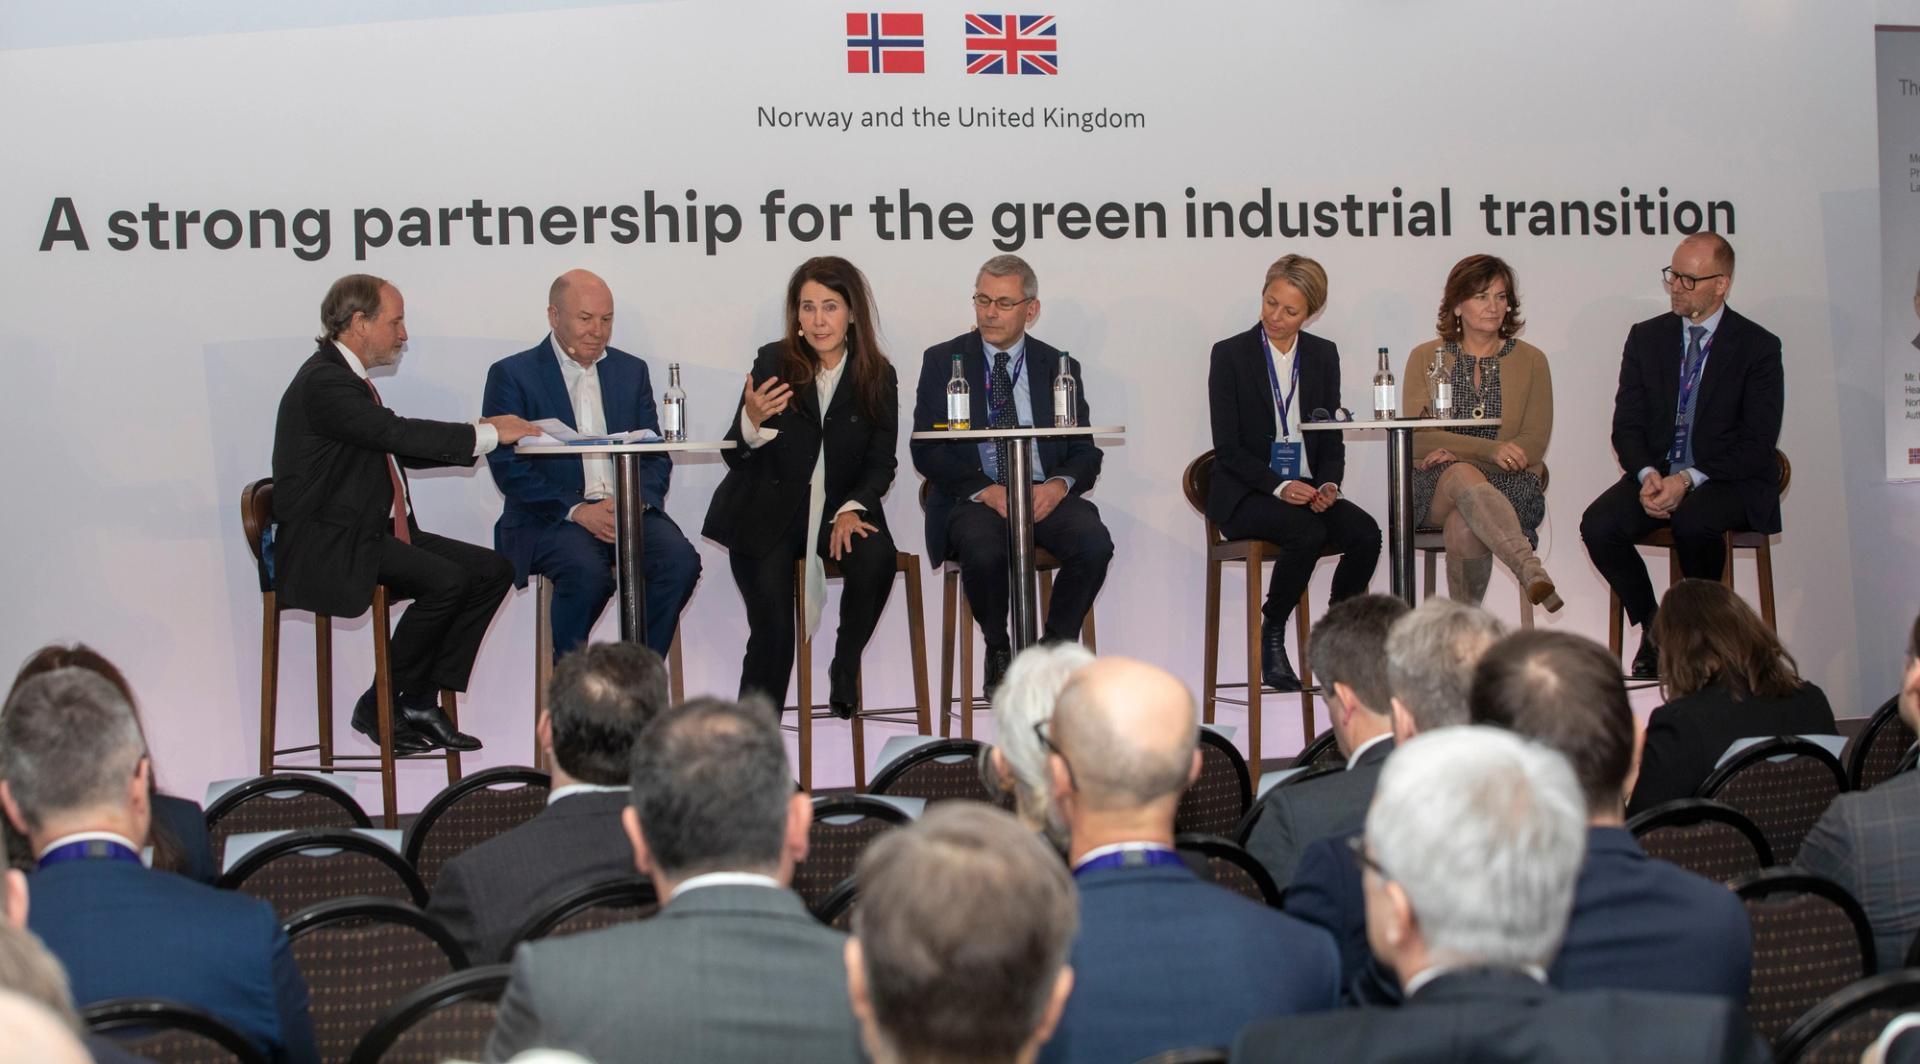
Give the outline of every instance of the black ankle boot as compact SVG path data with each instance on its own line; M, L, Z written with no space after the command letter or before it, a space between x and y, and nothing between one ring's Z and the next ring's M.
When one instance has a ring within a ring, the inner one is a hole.
M1262 653L1262 679L1266 686L1282 693L1300 691L1303 687L1289 660L1284 644L1284 625L1271 625L1263 620L1261 631Z

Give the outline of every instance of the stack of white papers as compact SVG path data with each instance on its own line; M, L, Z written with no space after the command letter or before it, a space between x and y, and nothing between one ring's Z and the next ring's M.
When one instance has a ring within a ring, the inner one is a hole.
M523 438L520 445L549 446L619 443L643 443L662 442L662 437L653 430L644 429L590 436L583 435L557 418L535 420L532 424L541 430L540 434Z

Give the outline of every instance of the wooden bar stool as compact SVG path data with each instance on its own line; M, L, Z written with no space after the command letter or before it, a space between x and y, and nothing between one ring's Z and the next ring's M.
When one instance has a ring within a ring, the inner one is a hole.
M858 690L856 708L852 718L852 747L856 790L865 790L864 721L869 718L892 722L915 721L921 734L930 732L930 712L924 638L924 615L919 569L920 555L896 550L896 573L906 576L908 621L915 700L914 706L867 709L864 704L863 683ZM796 727L798 742L799 782L802 789L811 791L812 747L812 724L815 719L833 718L831 711L816 712L812 694L812 639L806 632L807 612L805 558L795 561L796 659L797 682ZM824 558L827 579L836 579L841 575L837 562Z
M1183 475L1183 487L1187 500L1205 521L1207 546L1206 603L1203 680L1203 721L1214 723L1216 703L1245 705L1248 713L1248 764L1256 782L1261 773L1261 714L1264 685L1257 680L1261 673L1260 635L1265 563L1279 554L1278 546L1263 540L1227 540L1206 513L1205 502L1209 491L1216 453L1209 449L1191 462ZM1219 612L1223 566L1232 560L1245 563L1246 664L1248 680L1244 683L1218 683L1220 632ZM1306 652L1310 631L1309 595L1304 590L1294 613L1298 654L1297 672L1302 684L1300 695L1304 744L1314 737L1314 686ZM1219 690L1246 689L1245 700L1221 697ZM1321 557L1337 556L1337 552L1328 550Z
M1733 562L1735 548L1743 548L1755 550L1761 616L1768 629L1777 633L1774 587L1770 535L1751 531L1729 531L1723 535L1726 552L1720 582L1730 589L1734 589ZM1637 541L1636 545L1668 549L1670 586L1683 578L1670 527L1661 527ZM1616 659L1622 655L1624 638L1624 610L1617 594L1609 590L1609 646ZM1783 499L1790 485L1792 469L1790 461L1783 451L1776 449L1779 491Z
M553 588L551 583L539 574L531 574L536 604L536 655L534 705L534 720L536 729L539 715L545 711L554 658L550 616ZM680 630L677 624L667 660L671 703L677 705L684 701ZM543 771L552 771L536 739L534 746L534 766Z
M315 643L317 743L294 747L276 748L280 615L286 608L279 603L272 584L273 480L265 477L243 487L240 510L243 530L254 558L262 599L263 637L261 683L260 775L283 771L378 771L382 774L383 826L398 827L396 760L445 760L449 784L461 779L460 753L452 750L396 757L393 751L393 696L389 663L390 615L388 591L383 585L375 585L371 607L376 699L381 752L376 755L338 755L333 750L331 617L315 613ZM457 729L458 725L455 693L443 690L440 706ZM317 752L318 764L286 763L281 756ZM352 761L378 761L378 766L342 765Z
M1414 548L1423 555L1423 586L1422 599L1432 598L1436 591L1437 581L1437 562L1439 555L1446 550L1442 530L1432 527L1420 527L1415 529ZM1519 588L1519 627L1530 630L1535 626L1535 608L1527 595L1525 586ZM1543 463L1540 467L1540 477L1543 494L1547 486L1549 474Z

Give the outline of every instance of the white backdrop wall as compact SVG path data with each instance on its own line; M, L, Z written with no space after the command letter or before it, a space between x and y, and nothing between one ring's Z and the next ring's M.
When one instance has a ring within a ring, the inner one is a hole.
M241 484L267 472L275 402L312 340L320 295L335 276L361 268L391 278L407 294L411 349L382 394L403 413L473 417L488 363L540 340L547 281L572 265L600 271L619 300L615 344L652 362L682 362L697 435L720 433L755 345L777 334L785 276L806 254L845 253L871 276L908 409L921 350L968 327L971 274L994 248L989 214L999 202L1165 203L1165 239L1040 236L1019 249L1040 271L1044 309L1034 333L1083 359L1095 419L1129 426L1095 493L1119 552L1098 608L1102 648L1161 662L1198 685L1201 645L1202 523L1179 496L1178 473L1208 442L1204 367L1211 342L1252 324L1264 265L1289 250L1316 256L1332 275L1331 301L1312 329L1343 344L1346 401L1361 407L1376 345L1404 354L1428 335L1447 267L1472 251L1500 253L1516 267L1531 340L1551 357L1558 405L1544 554L1570 606L1542 623L1604 639L1606 592L1577 538L1581 508L1618 474L1606 437L1625 329L1665 308L1656 275L1680 235L1489 236L1478 200L1617 201L1620 192L1732 205L1740 268L1731 303L1784 339L1789 409L1782 442L1797 470L1776 555L1782 634L1842 713L1865 712L1895 688L1905 628L1920 601L1910 563L1920 496L1883 478L1873 24L1920 21L1920 3L1583 3L1117 4L1059 2L1059 77L964 77L958 3L893 6L927 13L926 75L845 74L843 5L759 2L577 6L501 3L459 18L433 3L388 22L345 2L304 7L298 28L229 4L177 5L175 22L97 10L0 14L0 119L0 254L13 447L0 535L8 607L0 618L0 661L17 661L47 639L87 639L123 665L138 687L165 783L184 793L251 769L257 738L259 600L235 508ZM742 233L713 252L689 243L477 245L464 221L431 247L354 249L356 208L591 205L686 201L738 208ZM1181 220L1189 185L1202 200L1374 200L1452 198L1450 235L1187 238ZM185 250L109 246L111 212L326 209L332 241L316 262L283 247L212 249L194 224ZM528 759L533 604L518 593L492 627L462 720L489 744L470 766ZM914 106L1103 109L1144 114L1144 130L760 128L758 108L884 110ZM706 573L685 620L689 690L731 692L746 629L722 551L702 541ZM422 523L437 531L489 543L500 495L479 467L413 478ZM906 188L919 202L968 204L977 224L966 239L879 240L865 204ZM765 240L757 207L771 188L796 202L852 204L841 241ZM870 701L901 701L908 693L903 595L898 590L867 661ZM288 735L310 734L310 628L289 623L282 690ZM701 460L677 466L668 511L693 535L721 468ZM1347 493L1384 519L1384 448L1365 436L1350 443ZM370 670L364 619L339 624L336 709L344 714ZM924 549L905 435L888 513L902 550ZM58 198L69 196L90 248L43 243ZM1272 699L1268 735L1294 735L1292 699ZM416 807L438 773L409 769L401 804ZM1515 591L1503 573L1488 604L1511 618ZM937 629L938 583L928 578L929 641Z

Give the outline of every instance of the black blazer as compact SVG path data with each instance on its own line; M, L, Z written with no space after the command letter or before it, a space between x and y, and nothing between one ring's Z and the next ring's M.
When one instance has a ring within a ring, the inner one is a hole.
M762 425L780 434L757 450L746 446L739 428L744 399L738 404L725 437L739 445L722 453L729 470L711 500L701 534L745 557L762 557L777 548L807 500L814 464L825 447L825 514L815 549L825 553L830 536L831 516L850 499L865 507L865 520L885 531L887 526L881 500L893 481L897 463L897 377L891 363L885 366L885 403L876 418L861 410L850 374L842 376L823 418L814 382L796 383L788 407ZM783 340L759 348L751 375L755 385L781 374Z
M324 342L299 369L279 404L272 461L276 528L273 541L274 585L281 605L337 617L354 617L370 608L382 541L392 534L393 494L386 456L391 453L404 468L473 465L476 428L470 423L404 418L379 404L333 342Z
M926 500L928 563L937 568L946 560L946 526L953 507L994 483L982 466L977 442L912 442L909 447L914 467L932 485ZM920 433L946 421L946 393L954 352L961 352L972 405L972 426L987 428L988 366L979 332L970 331L925 351L916 394L913 430ZM1104 457L1090 435L1038 440L1039 459L1049 477L1072 477L1071 494L1081 495L1091 490L1098 478ZM1028 333L1025 338L1024 374L1036 419L1052 412L1052 383L1058 371L1060 352ZM1072 375L1077 384L1078 424L1091 425L1081 360L1073 360Z
M1692 797L1733 741L1747 737L1838 733L1835 717L1825 693L1809 681L1793 694L1783 698L1750 697L1736 703L1727 689L1717 683L1655 709L1649 717L1640 773L1626 813L1631 816L1673 799Z
M1506 1062L1697 1064L1771 1061L1773 1056L1737 1003L1713 998L1631 992L1559 993L1516 970L1461 969L1438 975L1400 1008L1334 1012L1260 1021L1244 1029L1232 1050L1234 1062L1312 1061L1491 1064Z
M1265 867L1282 890L1290 884L1303 849L1317 839L1344 835L1361 830L1380 774L1396 742L1390 735L1364 751L1354 767L1291 786L1275 786L1261 800L1265 806L1246 843L1246 849Z
M1277 437L1275 405L1258 323L1254 328L1215 343L1211 354L1208 384L1213 444L1216 457L1206 508L1210 521L1224 523L1248 495L1271 495L1282 481L1269 467L1270 448ZM1290 416L1297 423L1317 407L1331 411L1340 405L1340 363L1336 344L1303 331L1296 342L1301 377ZM1315 486L1343 481L1345 452L1342 432L1326 431L1302 435L1310 475L1306 482Z
M1752 530L1771 534L1781 531L1777 465L1774 454L1782 423L1784 400L1782 345L1778 338L1728 307L1714 336L1700 384L1693 429L1694 465L1711 480L1733 484L1740 493ZM1683 319L1669 312L1633 326L1625 343L1612 424L1612 443L1624 470L1630 475L1646 467L1670 473L1666 455L1673 438L1684 344Z

